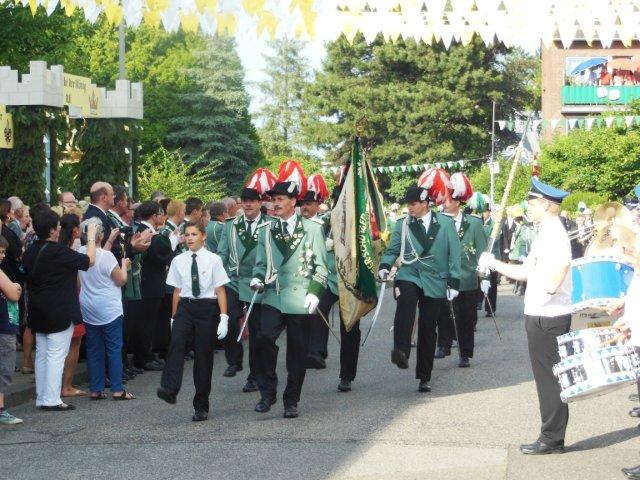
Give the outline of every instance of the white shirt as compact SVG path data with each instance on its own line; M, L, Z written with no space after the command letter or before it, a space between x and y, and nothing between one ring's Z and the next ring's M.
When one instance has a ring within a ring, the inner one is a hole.
M640 272L636 271L626 294L624 312L623 318L630 327L631 329L631 335L630 344L637 347L640 346Z
M450 214L445 214L448 216L455 222L455 227L457 232L458 232L461 226L463 216L463 212L461 211L460 210L456 216L454 216Z
M280 221L285 223L288 234L291 235L293 234L297 220L297 216L295 213L288 219L280 219L282 220Z
M569 267L572 259L570 243L565 229L558 217L553 217L545 220L540 224L537 236L532 243L530 252L523 264L528 273L527 287L524 299L524 315L554 317L570 314L571 297L571 274L569 268L563 281L553 296L547 292L554 287L550 285L550 279L560 267Z
M245 227L251 235L252 235L255 230L256 227L260 217L258 216L252 220L244 216L243 218L245 223ZM250 221L251 223L250 227L247 226Z
M217 298L215 289L228 283L229 279L219 256L203 248L195 252L188 250L175 257L171 263L167 277L166 284L180 289L180 298L195 298L192 292L192 287L191 268L193 259L191 255L196 254L196 260L198 267L198 273L200 289L200 295L196 298L201 299L205 298L212 299Z
M423 223L423 227L424 227L426 232L428 232L430 225L431 221L431 217L432 213L430 209L421 219Z
M95 264L86 271L79 271L79 276L81 287L79 298L83 321L91 325L107 325L123 314L121 287L117 286L111 277L112 272L118 265L116 258L110 251L99 248L96 252ZM86 245L79 248L79 253L86 253Z

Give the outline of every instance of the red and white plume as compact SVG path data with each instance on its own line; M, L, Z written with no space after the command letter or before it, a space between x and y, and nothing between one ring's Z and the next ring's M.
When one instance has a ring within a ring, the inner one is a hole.
M460 172L455 172L457 173L452 174L450 178L452 192L451 197L465 203L470 199L473 194L472 186L470 181L466 175Z
M277 181L277 177L270 170L263 168L258 168L248 181L245 187L256 190L260 196L265 195L267 191L271 189Z
M305 175L303 170L299 163L294 160L287 160L280 165L277 183L283 183L290 182L294 184L298 191L298 198L301 199L305 196L307 189L307 184ZM290 187L292 193L294 187Z
M432 168L425 171L420 177L418 181L418 186L427 189L429 198L438 205L443 204L451 188L451 183L449 175L444 169L438 168Z
M312 174L307 180L307 186L308 192L313 192L315 200L319 202L323 202L329 197L329 193L328 188L326 182L324 178L321 174Z

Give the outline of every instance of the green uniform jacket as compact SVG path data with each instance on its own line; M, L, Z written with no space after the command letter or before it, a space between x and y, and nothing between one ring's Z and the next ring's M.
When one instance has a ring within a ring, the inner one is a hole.
M459 290L460 284L460 260L461 256L460 243L455 230L455 225L452 219L439 213L432 212L428 233L413 217L404 217L397 220L390 242L381 259L380 268L390 270L400 255L403 229L405 222L409 222L407 236L405 243L404 261L413 263L402 263L397 272L396 279L411 282L422 288L424 295L433 298L445 298L447 286L454 289ZM417 253L419 259L414 261ZM415 252L411 245L415 246Z
M296 225L292 236L284 236L279 219L269 219L258 226L259 231L255 265L253 269L253 277L258 278L266 284L262 304L270 305L285 314L307 314L308 310L304 306L305 298L308 292L320 298L326 287L328 274L324 231L322 222L318 220L308 220L297 214Z
M502 241L502 230L501 228L496 239L493 246L492 253L496 259L501 259L502 255L501 249ZM485 222L483 227L487 241L488 243L495 222L491 217Z
M521 257L526 257L529 253L532 243L536 236L535 230L533 226L527 223L523 223L517 227L516 232L514 232L515 238L513 245L513 247L509 253L509 260L514 261L519 261Z
M320 218L324 224L325 242L327 250L327 265L328 273L327 286L332 293L337 296L339 295L337 280L337 272L335 254L333 247L333 241L331 227L331 211L329 211Z
M463 214L460 228L457 233L461 243L461 264L460 291L470 291L478 289L478 275L477 268L479 255L487 250L487 240L483 228L483 221L479 218L472 215L467 215Z
M144 254L143 252L135 252L131 257L131 266L128 273L127 282L123 288L123 298L126 300L139 300L142 298L141 293L141 277L142 261ZM131 225L134 233L138 230L139 226L134 220Z
M166 238L168 240L170 236L175 230L176 228L180 229L180 226L175 226L171 223L168 220L163 227L159 230L159 234ZM183 245L178 244L174 253L174 257L183 252L186 244L181 244ZM172 294L174 289L172 286L166 285L165 290L166 294ZM167 271L168 273L168 266Z
M224 228L226 222L222 222L217 220L211 220L208 224L206 230L207 235L206 242L206 246L208 250L214 253L217 253L218 246L221 239Z
M225 285L238 293L241 301L250 302L253 296L253 292L249 286L250 282L253 277L253 269L256 257L256 249L258 242L258 230L257 226L267 221L269 217L261 214L256 220L253 235L249 235L246 229L246 223L244 215L229 219L225 223L217 249L217 253L221 258L230 281ZM260 303L262 295L260 293L256 298L256 303Z

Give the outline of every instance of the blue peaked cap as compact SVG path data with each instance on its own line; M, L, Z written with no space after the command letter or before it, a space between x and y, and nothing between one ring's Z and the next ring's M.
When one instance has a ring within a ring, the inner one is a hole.
M640 185L637 185L634 189L634 193L636 197L640 198Z
M566 198L570 193L553 187L546 184L542 182L536 177L532 177L531 182L531 188L528 194L529 197L539 198L543 198L548 200L552 202L560 204L564 198Z

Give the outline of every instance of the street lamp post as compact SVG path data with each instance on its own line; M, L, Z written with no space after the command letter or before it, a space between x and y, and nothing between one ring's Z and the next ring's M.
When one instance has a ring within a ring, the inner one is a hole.
M494 205L494 196L495 174L495 169L494 165L495 155L495 122L496 102L492 100L492 122L491 145L490 170L490 196L491 204Z

